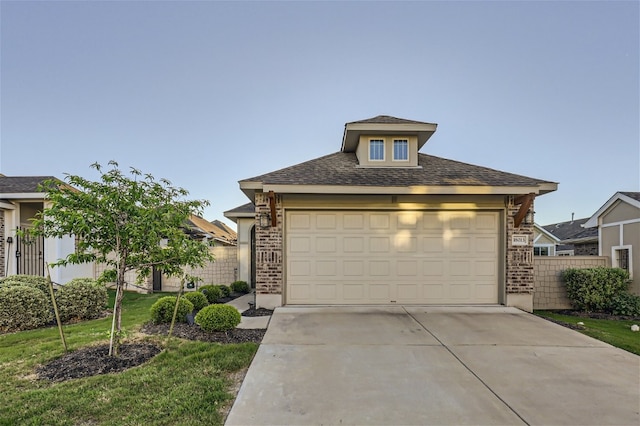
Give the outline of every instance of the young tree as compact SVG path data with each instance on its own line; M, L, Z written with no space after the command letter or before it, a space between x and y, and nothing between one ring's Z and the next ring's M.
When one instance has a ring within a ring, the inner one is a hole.
M131 167L130 175L125 175L118 167L117 162L111 161L109 170L104 171L98 162L92 165L100 174L100 181L93 181L77 176L67 174L65 180L68 185L55 180L45 182L42 188L46 195L47 205L34 221L34 231L48 237L59 237L74 235L76 239L76 250L65 258L57 260L53 265L62 266L95 261L107 265L102 278L116 282L116 297L114 308L109 355L118 356L121 332L122 299L126 272L136 270L138 283L148 277L154 267L169 276L183 275L185 266L199 267L212 258L208 246L202 242L191 239L183 230L190 213L200 214L207 202L200 200L189 201L184 199L188 194L186 190L174 187L167 179L158 180Z

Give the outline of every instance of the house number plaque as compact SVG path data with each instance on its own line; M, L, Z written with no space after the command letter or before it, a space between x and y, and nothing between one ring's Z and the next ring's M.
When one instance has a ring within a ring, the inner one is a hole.
M512 235L512 245L515 246L524 246L528 245L528 235Z

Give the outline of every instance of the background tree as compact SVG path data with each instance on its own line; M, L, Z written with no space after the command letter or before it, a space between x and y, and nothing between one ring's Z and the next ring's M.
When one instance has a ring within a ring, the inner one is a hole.
M154 268L169 276L184 275L185 267L199 267L212 258L207 244L192 239L183 231L190 214L200 214L208 202L200 200L184 200L188 193L185 189L175 187L166 179L156 180L150 175L131 168L130 175L125 175L118 167L117 162L111 161L109 170L104 171L98 162L92 165L100 174L100 181L92 181L78 176L66 174L67 185L55 180L44 182L42 189L46 194L47 205L34 221L34 231L48 237L61 237L71 235L76 237L76 250L65 258L54 261L53 266L94 262L105 264L106 269L100 278L116 283L116 289L109 355L117 356L120 344L123 289L126 271L136 271L138 283L142 282Z

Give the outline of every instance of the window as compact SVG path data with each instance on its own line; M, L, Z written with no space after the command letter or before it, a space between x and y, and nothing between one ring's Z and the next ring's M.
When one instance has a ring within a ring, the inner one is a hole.
M534 249L534 256L549 256L549 247L543 246L534 246L533 251Z
M373 139L369 141L369 160L374 161L384 161L384 140L378 139Z
M393 145L393 159L396 160L404 161L408 160L408 140L404 139L395 139Z
M632 274L630 248L624 246L620 247L613 247L613 264L612 266L620 268L625 270L629 273L630 278Z

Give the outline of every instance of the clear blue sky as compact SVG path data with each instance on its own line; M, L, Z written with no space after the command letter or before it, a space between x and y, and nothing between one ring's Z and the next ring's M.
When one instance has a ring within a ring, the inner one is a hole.
M536 222L546 224L590 216L618 190L640 191L639 1L487 2L258 2L18 2L0 1L1 30L0 85L0 173L13 176L78 174L94 178L90 163L115 161L167 179L189 191L191 197L211 201L204 218L225 220L222 212L247 202L236 181L339 151L344 123L383 114L439 124L438 130L421 152L559 183L559 190L536 199Z

